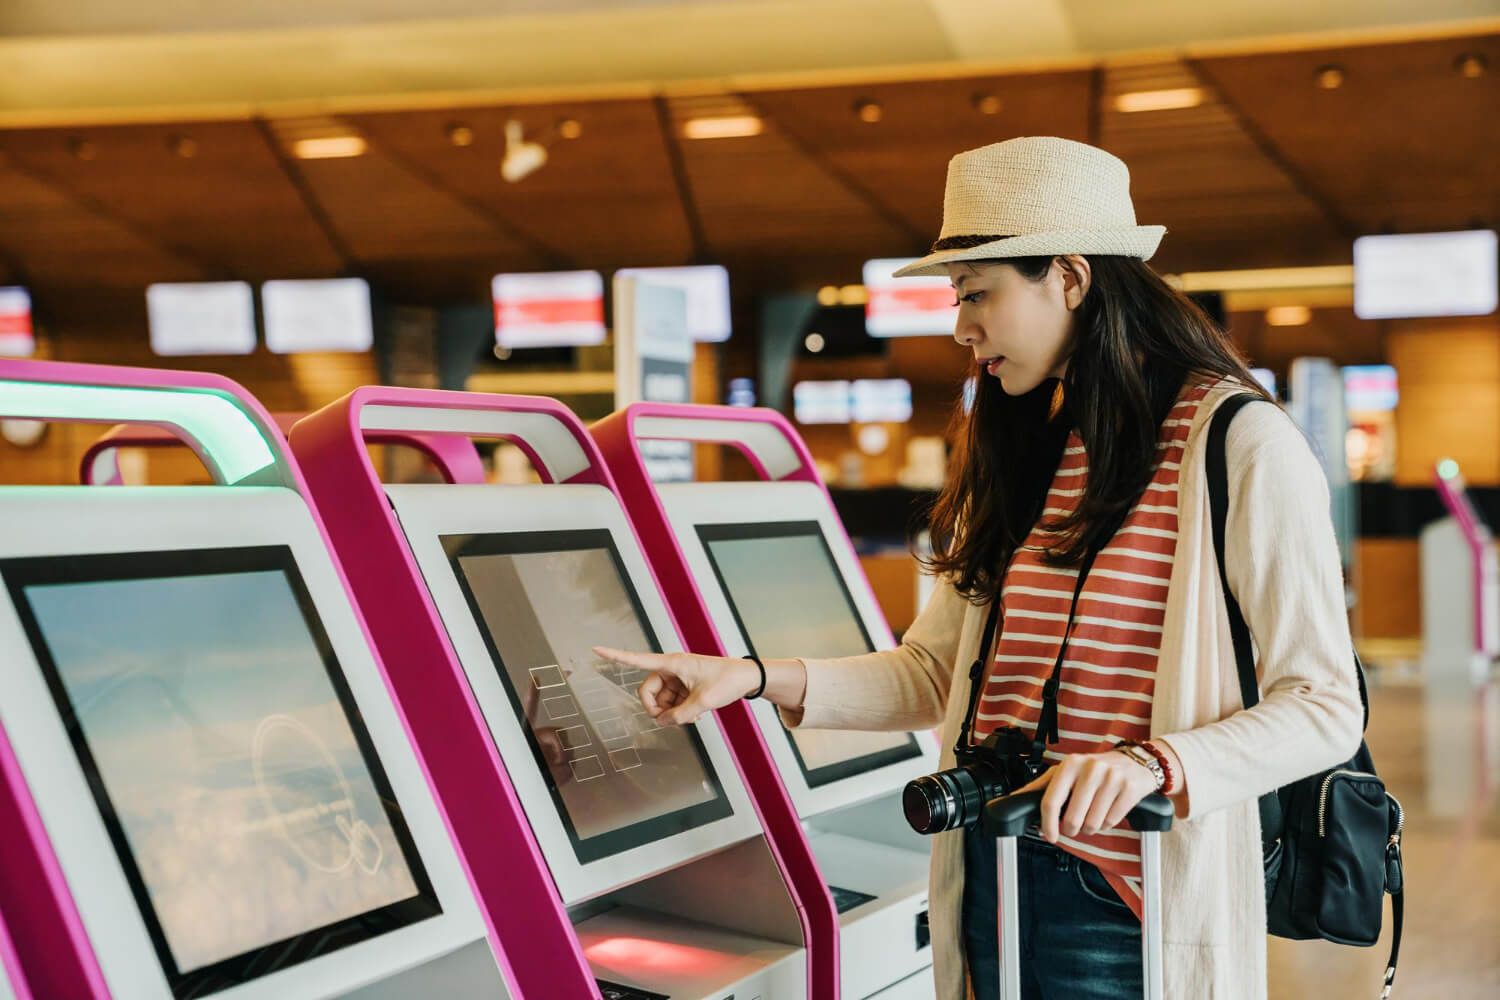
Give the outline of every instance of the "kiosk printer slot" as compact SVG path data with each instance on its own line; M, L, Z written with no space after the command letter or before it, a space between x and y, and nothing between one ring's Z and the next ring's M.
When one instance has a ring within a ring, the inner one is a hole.
M860 654L894 646L894 640L802 440L780 414L770 410L640 403L621 410L592 428L692 648L718 655L821 658ZM754 713L807 830L815 856L840 914L843 998L932 996L931 953L927 937L927 845L904 821L898 798L907 780L937 769L937 743L930 733L787 730L769 702L756 701ZM722 443L742 449L763 480L757 482L655 484L649 478L638 443L658 439Z
M269 416L233 382L211 375L29 362L0 362L0 414L56 421L136 421L172 428L197 451L218 485L189 487L0 487L0 816L6 848L0 855L0 891L25 976L37 997L385 998L420 994L507 997L510 991L486 941L485 925L434 798L298 472Z
M675 625L587 431L554 400L407 389L360 389L297 424L290 437L329 516L334 543L346 557L362 607L400 688L412 690L410 717L419 743L441 745L428 755L442 797L484 797L514 812L489 826L462 822L463 803L450 803L461 848L470 859L496 851L496 836L521 837L547 891L512 901L541 932L566 935L572 952L558 960L508 942L522 996L749 1000L807 996L807 960L799 911L716 718L683 729L659 727L641 708L635 692L642 677L612 669L589 651L596 644L659 650L681 649ZM366 437L394 432L456 434L509 440L522 448L545 481L543 485L381 485L363 448ZM460 762L471 769L468 781L444 782L444 745L471 741L477 733L485 747ZM418 704L440 694L450 702L447 713L430 712Z

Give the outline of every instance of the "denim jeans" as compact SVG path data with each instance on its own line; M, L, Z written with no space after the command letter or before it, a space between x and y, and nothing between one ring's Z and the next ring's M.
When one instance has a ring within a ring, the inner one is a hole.
M1138 1000L1143 994L1140 922L1095 866L1031 836L1018 840L1021 997L1025 1000ZM966 872L963 899L963 935L975 1000L996 1000L999 994L998 895L995 841L970 828L965 833Z

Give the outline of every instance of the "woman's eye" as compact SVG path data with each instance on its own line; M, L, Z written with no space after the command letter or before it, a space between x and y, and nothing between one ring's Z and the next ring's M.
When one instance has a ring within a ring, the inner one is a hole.
M978 304L982 297L983 292L976 291L965 295L958 296L953 304L956 308L961 303Z

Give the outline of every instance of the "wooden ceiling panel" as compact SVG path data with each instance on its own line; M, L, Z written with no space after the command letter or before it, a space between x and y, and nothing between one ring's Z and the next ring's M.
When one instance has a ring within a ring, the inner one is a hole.
M1078 71L889 83L862 86L756 92L746 98L790 135L866 191L910 233L921 251L938 236L947 164L956 153L1020 135L1053 135L1085 141L1089 139L1092 71ZM867 101L879 107L879 121L862 121L859 108Z
M111 126L74 130L0 130L0 149L18 165L128 223L156 243L197 259L208 271L218 277L254 280L288 273L335 273L341 262L307 211L254 122L219 122L176 126L150 125ZM191 143L192 157L174 154L173 142L183 139Z
M654 265L687 263L692 256L692 243L653 101L617 100L510 108L497 107L469 108L447 112L400 112L346 116L383 148L407 162L423 164L433 182L473 201L504 221L535 250L537 267ZM499 173L505 150L505 123L512 118L522 123L526 139L548 146L547 164L517 183L506 183ZM458 147L449 140L449 126L456 124L472 129L472 145ZM581 131L576 139L564 139L557 126L562 121L575 121Z
M312 198L329 219L332 230L353 261L362 267L394 261L427 261L440 269L446 261L496 257L521 265L538 260L539 254L491 218L484 208L467 206L461 199L431 185L376 146L360 157L301 161L293 166L305 179Z
M209 274L192 258L176 256L105 215L98 214L54 186L26 173L13 164L0 167L0 245L14 279L29 284L40 300L54 293L66 296L86 294L88 289L133 289L142 295L145 285L155 281L201 280Z
M1500 225L1500 72L1500 33L1475 37L1203 59L1195 66L1312 185L1362 231L1440 229L1477 223ZM1342 87L1325 90L1316 84L1320 68L1336 65L1345 73ZM1459 70L1459 59L1474 53L1487 65L1487 72L1469 79Z
M1101 95L1100 143L1129 164L1137 220L1143 224L1161 224L1169 228L1156 267L1245 267L1268 260L1289 264L1348 259L1348 240L1341 217L1296 182L1235 114L1190 66L1175 59L1107 68ZM1202 88L1201 104L1174 110L1127 112L1118 110L1116 100L1125 93Z
M763 122L763 131L757 135L731 138L681 139L679 145L693 204L701 218L707 257L726 262L743 257L822 255L836 257L850 255L868 257L912 251L916 237L886 217L858 189L771 119ZM709 98L677 98L669 101L673 132L680 136L686 122L701 117L756 115L756 108L732 96Z

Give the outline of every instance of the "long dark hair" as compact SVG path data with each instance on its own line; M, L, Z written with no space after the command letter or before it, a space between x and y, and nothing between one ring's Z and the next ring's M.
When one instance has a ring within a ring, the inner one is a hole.
M1077 429L1088 456L1085 490L1073 514L1047 522L1059 539L1043 558L1053 565L1077 565L1102 533L1112 531L1152 478L1160 427L1189 378L1231 378L1264 395L1228 336L1200 308L1137 258L1089 255L1092 283L1075 313L1075 341L1064 380L1049 379L1024 396L1007 396L997 379L979 375L971 412L956 407L952 428L957 447L949 480L932 505L928 522L933 554L922 561L928 570L950 577L960 592L977 605L995 597L1006 564L1037 523L1070 431ZM1030 281L1042 280L1056 257L1045 256L974 262L1010 265ZM1053 406L1060 386L1062 407Z

